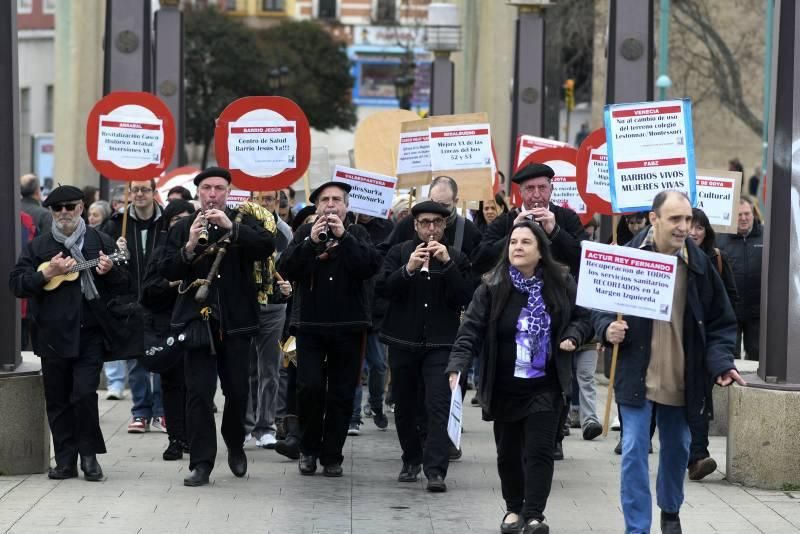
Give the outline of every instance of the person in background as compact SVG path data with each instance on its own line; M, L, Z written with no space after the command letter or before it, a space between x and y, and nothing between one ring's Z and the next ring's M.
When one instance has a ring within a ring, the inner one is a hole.
M737 172L741 173L741 191L744 192L747 190L747 184L745 183L744 168L741 162L738 158L734 158L728 161L728 170L731 172Z
M296 192L293 187L289 186L281 190L287 199L289 210L292 215L296 215L297 211L303 207L301 206L296 206Z
M494 199L479 202L479 208L475 214L474 222L481 233L483 235L488 227L496 220L498 216L502 215L510 211L504 199L499 193L494 195Z
M173 187L168 191L167 198L167 202L177 199L181 199L187 201L191 201L192 197L191 192L186 188L182 186L178 185Z
M83 215L88 224L88 216L89 208L92 204L100 199L100 191L97 187L91 186L87 186L83 188L84 199L83 197L84 208Z
M747 191L751 197L757 198L758 196L760 182L762 174L761 166L756 166L754 170L754 174L750 177L747 186Z
M42 192L40 188L38 176L32 174L27 174L20 177L21 210L31 216L34 222L36 229L36 235L43 235L51 230L52 217L51 212L42 206Z
M582 123L580 129L575 136L574 143L575 147L580 147L580 146L589 134L589 127L587 123Z
M21 299L21 350L25 351L30 350L30 331L31 327L30 323L30 319L28 315L28 303L27 299ZM24 211L20 211L20 217L21 243L24 248L36 235L36 227L33 218Z
M277 210L278 218L283 221L287 224L291 225L293 216L291 210L288 199L286 195L282 190L278 193L280 197Z
M410 214L410 194L402 194L396 196L393 201L389 215L390 220L396 225Z
M598 215L594 215L588 223L584 225L584 229L587 234L590 241L598 241L599 235L600 219Z
M122 211L125 205L125 190L127 186L116 186L111 192L111 201L110 201L113 213L117 213Z
M110 217L112 213L110 204L104 200L98 200L91 204L88 209L88 218L87 216L89 226L94 227L100 226Z

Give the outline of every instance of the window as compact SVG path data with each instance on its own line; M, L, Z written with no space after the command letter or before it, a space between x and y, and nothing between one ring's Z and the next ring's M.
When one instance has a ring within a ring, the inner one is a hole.
M318 0L318 10L317 17L321 19L335 19L337 16L337 11L336 0Z
M31 14L33 11L33 0L17 0L17 12L20 14Z
M273 12L278 11L282 12L285 8L285 0L262 0L262 11Z
M375 19L378 24L391 24L395 23L397 18L396 7L396 0L376 0L375 11Z
M47 85L46 88L45 116L45 132L53 132L54 96L54 85Z
M237 11L237 0L224 0L224 7L226 11Z
M30 103L31 93L30 88L21 88L19 97L20 115L20 122L19 126L20 138L20 145L19 149L20 157L20 170L27 173L30 168L31 160L31 130L30 119L31 101Z
M43 0L43 10L44 14L55 14L56 10L56 0Z

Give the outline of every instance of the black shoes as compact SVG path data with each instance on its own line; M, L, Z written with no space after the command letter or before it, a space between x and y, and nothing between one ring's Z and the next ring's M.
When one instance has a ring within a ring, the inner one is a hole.
M564 459L563 447L562 442L558 442L555 444L553 456L554 460L559 461Z
M592 440L602 434L603 428L599 423L592 421L587 424L582 433L583 439L588 441Z
M701 480L718 469L717 468L717 462L712 458L708 457L695 461L688 466L689 479L693 481L697 481Z
M232 473L238 478L244 477L247 471L247 459L243 448L239 448L237 449L228 449L228 464Z
M76 465L67 466L59 465L55 465L57 467L49 468L48 473L48 478L55 480L61 480L78 477L78 471Z
M300 456L298 466L300 473L307 476L314 475L317 469L317 458L312 455L305 455L300 452Z
M421 470L421 464L414 464L404 463L401 471L398 477L398 482L415 482L418 480L418 476Z
M184 445L181 441L175 440L171 440L167 448L162 455L163 460L168 461L174 461L179 460L183 458Z
M283 420L283 428L286 436L275 443L274 450L280 454L294 460L298 460L300 456L299 422L297 417L286 415Z
M374 412L373 417L373 421L376 426L381 430L387 430L388 424L388 419L382 410L379 412Z
M515 512L507 512L504 516L500 528L501 534L519 534L525 526L524 520L522 518L521 514L516 513L517 519L512 522L507 522L508 516Z
M457 461L461 459L463 453L461 448L458 448L450 442L449 447L449 453L448 451L450 461ZM422 442L424 443L424 439Z
M81 469L84 474L84 479L87 481L102 481L104 477L102 469L97 460L95 455L87 455L85 456L81 456Z
M442 493L447 491L447 487L445 483L444 479L441 475L437 474L433 474L428 477L427 487L426 485L427 491L437 493Z
M206 485L209 483L209 476L212 469L206 464L198 464L190 473L187 477L184 478L184 486L195 487Z
M549 534L549 527L543 520L531 519L526 523L522 532L524 534Z
M682 529L678 513L669 513L661 511L660 525L662 534L682 534Z
M331 464L323 466L323 475L326 477L343 477L343 470L340 464Z

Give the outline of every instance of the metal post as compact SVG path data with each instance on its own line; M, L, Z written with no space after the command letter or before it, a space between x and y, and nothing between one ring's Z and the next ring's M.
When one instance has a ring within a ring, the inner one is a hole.
M768 155L768 150L771 80L772 75L771 70L772 57L773 33L774 0L765 0L766 4L765 29L765 41L763 99L764 108L763 115L762 140L762 151L761 180L761 187L763 191L766 191ZM762 206L766 215L769 207L765 201Z
M431 86L430 115L446 115L454 113L454 65L450 58L450 51L436 51L434 60L431 65Z
M103 95L108 94L114 91L152 91L151 0L106 0L106 15L104 47L104 68ZM109 183L105 177L101 177L101 196L108 198Z
M610 0L608 43L606 104L618 103L652 101L654 92L654 50L652 45L654 25L652 0ZM612 218L604 215L601 219L600 239L606 241L612 234Z
M21 363L20 342L20 322L19 303L9 289L8 281L21 247L20 225L19 178L19 166L18 162L19 142L18 71L16 9L16 2L9 2L0 8L0 45L0 70L0 79L6 79L0 85L0 112L4 118L4 127L0 128L0 142L4 148L0 153L0 168L3 176L0 191L0 212L6 221L0 225L0 322L3 326L4 342L0 347L0 372L14 372Z
M796 327L800 322L800 208L800 101L800 94L785 88L800 87L800 8L794 0L776 0L771 80L772 91L770 97L768 174L770 178L769 197L769 210L765 226L762 271L760 332L760 359L758 376L767 383L791 384L800 389L800 330Z
M155 92L160 99L164 101L172 114L176 125L176 149L173 154L172 161L168 164L168 169L173 169L186 163L185 148L185 103L184 80L184 36L183 17L176 0L172 2L161 0L161 8L155 13Z
M659 100L666 100L669 80L669 34L670 12L670 0L660 0L659 31L659 77L658 82Z

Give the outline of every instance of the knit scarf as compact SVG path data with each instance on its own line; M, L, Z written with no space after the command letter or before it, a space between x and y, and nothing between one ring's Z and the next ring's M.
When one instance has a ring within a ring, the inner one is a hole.
M509 272L514 288L518 291L527 295L527 303L521 310L517 323L515 339L517 347L517 352L514 376L520 378L539 378L545 375L546 366L550 351L550 337L551 317L547 312L542 292L543 283L540 270L532 277L526 279L523 274L513 266L509 266Z
M86 228L83 218L78 217L78 224L72 234L67 236L60 231L54 218L52 222L51 231L53 238L59 243L69 250L71 257L75 259L78 263L86 261L82 253L82 249ZM94 283L92 276L89 269L85 269L80 272L81 289L82 293L87 300L92 300L98 298L99 294Z

